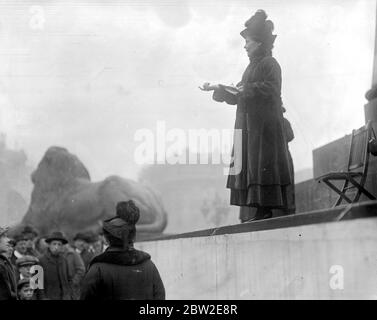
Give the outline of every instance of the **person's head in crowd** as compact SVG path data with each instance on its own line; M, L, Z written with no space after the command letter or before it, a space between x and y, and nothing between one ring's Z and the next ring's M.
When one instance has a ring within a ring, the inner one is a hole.
M102 240L103 247L103 251L105 251L106 248L109 247L109 243L105 236L104 237L104 233L103 232L100 236Z
M48 247L48 245L45 240L46 240L46 237L44 236L40 236L36 238L35 243L35 248L40 255L41 253L41 255L45 253Z
M74 249L72 244L69 242L67 242L67 243L63 245L63 251L65 252L69 250Z
M59 231L55 231L49 236L45 240L48 245L48 249L50 253L54 256L56 256L60 255L63 251L63 246L68 243L68 241L65 237L63 233Z
M139 209L132 200L127 201L123 201L118 203L116 207L116 216L112 218L105 220L103 226L104 235L111 247L121 248L125 250L133 248L133 243L136 236L136 228L135 226L140 217L140 213Z
M38 236L38 231L33 228L34 227L29 226L25 226L23 230L22 229L22 234L24 235L27 240L26 241L26 245L28 249L34 250L35 248L35 240Z
M14 237L15 245L15 249L19 254L23 255L27 254L28 245L27 247L28 240L27 236L22 233L20 233Z
M39 259L33 256L27 255L26 256L16 259L16 265L18 270L20 274L23 278L30 278L32 275L30 271L31 267L38 264L39 263Z
M28 279L24 278L26 279L21 279L18 283L17 287L18 291L18 295L20 300L33 300L34 291L35 290L31 288L30 283L30 279Z
M83 250L88 250L90 245L91 239L90 235L87 233L83 233L79 232L81 233L77 233L73 239L74 243L74 247L80 252L85 251Z
M91 246L95 254L99 254L103 252L104 250L104 244L103 237L100 235L94 235L92 239Z
M7 256L10 260L14 252L15 248L15 243L14 239L10 238L9 243L9 249L6 256Z
M10 243L11 239L7 236L7 228L4 228L0 227L0 254L8 258L10 258L9 255L11 248L12 247Z

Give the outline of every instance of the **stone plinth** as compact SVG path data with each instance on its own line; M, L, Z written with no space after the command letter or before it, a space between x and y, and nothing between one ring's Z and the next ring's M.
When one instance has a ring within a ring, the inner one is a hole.
M165 286L168 299L279 299L377 299L377 280L376 274L377 217L372 217L375 207L365 210L357 207L349 212L349 220L334 222L339 213L333 210L272 219L268 221L261 221L226 227L222 233L222 228L171 239L142 242L134 244L139 249L144 250L151 254L152 258L158 269ZM334 274L344 274L342 290L334 290ZM300 220L305 220L306 224L295 224ZM236 233L232 233L232 229L244 229ZM325 218L331 218L326 223ZM271 227L267 229L258 226Z

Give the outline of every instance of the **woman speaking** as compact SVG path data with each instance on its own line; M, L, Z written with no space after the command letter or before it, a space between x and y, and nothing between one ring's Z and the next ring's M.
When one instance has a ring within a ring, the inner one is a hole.
M284 128L281 94L281 69L276 59L272 57L272 50L276 35L272 34L274 26L263 10L258 10L245 24L245 28L240 34L245 40L245 49L250 61L239 83L234 87L205 83L201 89L205 91L213 91L213 100L220 102L225 102L232 105L237 104L235 127L235 132L241 132L241 134L235 134L230 171L227 182L227 188L231 189L230 205L257 207L256 215L252 219L244 218L242 222L264 219L272 217L272 209L286 210L288 201L287 188L293 182Z

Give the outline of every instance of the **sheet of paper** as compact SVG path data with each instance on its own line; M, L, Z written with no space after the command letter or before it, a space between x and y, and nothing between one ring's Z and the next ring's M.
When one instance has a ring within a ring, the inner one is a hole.
M234 86L222 85L220 85L223 89L230 93L234 95L236 95L240 92L238 88Z

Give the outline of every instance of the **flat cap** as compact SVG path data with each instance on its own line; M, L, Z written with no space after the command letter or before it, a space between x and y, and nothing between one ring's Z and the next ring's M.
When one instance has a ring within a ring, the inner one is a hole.
M30 255L26 255L22 257L17 259L16 262L17 267L20 267L30 265L35 265L39 263L39 259L36 257Z

